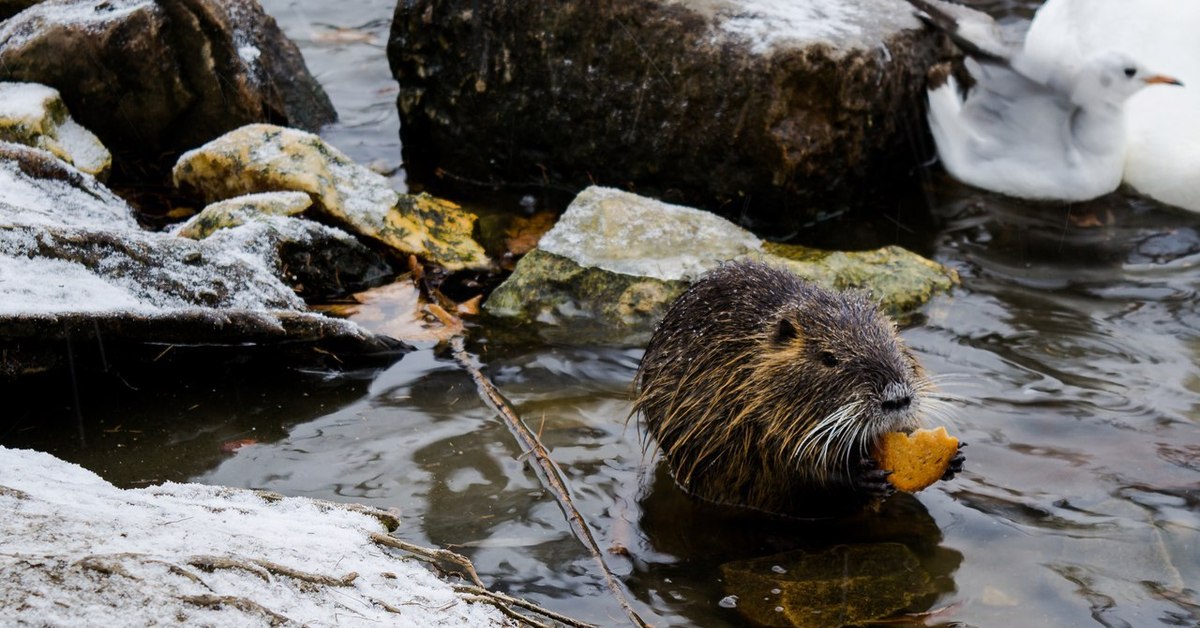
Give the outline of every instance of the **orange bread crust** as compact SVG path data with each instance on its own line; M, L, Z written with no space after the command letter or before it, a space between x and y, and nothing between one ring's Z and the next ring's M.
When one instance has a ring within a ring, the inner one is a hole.
M892 432L882 435L875 454L880 468L893 471L887 478L897 489L907 492L917 492L936 482L944 475L957 452L959 441L947 433L944 427L917 430L910 434Z

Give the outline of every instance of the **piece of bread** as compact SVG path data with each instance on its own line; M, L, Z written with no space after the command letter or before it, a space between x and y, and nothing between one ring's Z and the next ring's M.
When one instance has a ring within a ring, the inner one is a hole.
M943 477L958 450L959 440L949 435L943 426L932 429L921 429L909 434L894 432L884 434L874 455L880 468L893 471L887 478L899 491L916 492L932 484Z

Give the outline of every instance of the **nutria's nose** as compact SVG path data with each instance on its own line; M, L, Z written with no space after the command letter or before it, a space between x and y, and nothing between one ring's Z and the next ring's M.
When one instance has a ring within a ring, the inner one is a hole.
M894 412L902 410L906 408L910 405L912 400L911 395L900 395L885 399L881 403L881 408L886 412Z

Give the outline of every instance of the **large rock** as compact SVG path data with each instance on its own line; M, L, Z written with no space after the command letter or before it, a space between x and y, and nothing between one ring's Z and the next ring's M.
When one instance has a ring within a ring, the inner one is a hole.
M48 0L23 11L0 25L0 79L41 83L57 89L76 118L99 137L119 159L134 159L140 167L159 170L173 162L169 157L250 122L269 121L312 130L336 118L325 92L308 72L297 48L254 0Z
M276 191L295 191L309 194L317 210L328 220L404 254L415 254L451 270L489 267L490 261L482 247L472 238L476 217L452 203L426 195L407 195L394 190L383 176L355 163L342 153L311 133L264 124L253 124L235 130L183 155L174 168L175 184L212 202L246 194Z
M701 210L668 204L609 188L592 187L579 194L554 228L542 237L539 248L520 260L511 276L489 296L483 307L491 315L523 324L539 322L545 335L580 339L584 334L606 340L636 341L647 336L672 302L700 275L727 260L753 258L783 267L826 288L866 290L892 315L902 315L920 306L935 294L947 291L959 281L954 271L896 246L861 252L831 252L763 242L735 225Z
M467 7L454 0L410 0L397 5L387 54L398 82L406 165L412 177L428 180L435 170L455 178L495 183L580 190L592 181L752 220L768 217L791 224L828 207L830 199L857 198L866 184L907 172L914 162L911 136L924 126L921 115L925 72L940 50L936 39L922 30L905 0L796 0L790 3L773 0L635 0L627 2L562 2L554 0L500 0Z
M390 548L399 544L390 533L401 525L395 513L367 507L223 487L173 483L137 489L118 489L90 471L40 452L0 448L0 510L0 600L6 625L67 626L321 626L344 625L442 626L514 626L505 614L517 612L509 606L494 607L438 578L409 555Z

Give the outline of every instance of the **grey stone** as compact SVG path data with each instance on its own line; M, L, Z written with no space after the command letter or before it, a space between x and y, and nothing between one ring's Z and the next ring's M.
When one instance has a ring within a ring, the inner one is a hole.
M553 229L545 234L538 248L519 261L512 275L489 296L483 307L490 315L522 324L537 324L542 334L548 337L638 343L646 338L674 300L703 273L730 259L755 258L783 268L831 290L867 290L892 315L902 315L921 306L937 293L946 292L959 282L955 271L898 247L856 252L825 251L763 242L731 223L698 210L671 205L613 189L590 188L581 193Z

